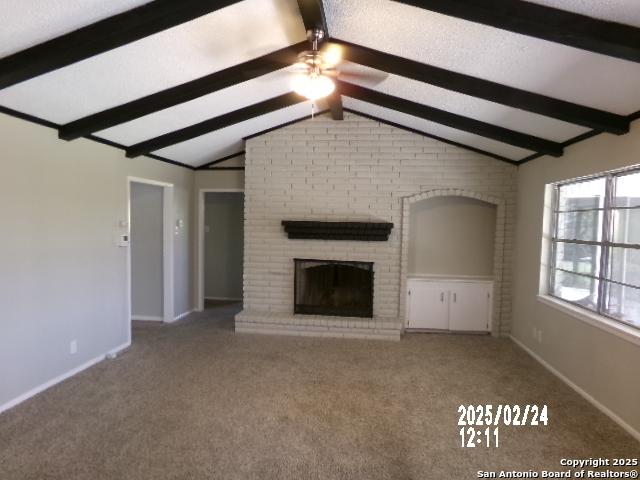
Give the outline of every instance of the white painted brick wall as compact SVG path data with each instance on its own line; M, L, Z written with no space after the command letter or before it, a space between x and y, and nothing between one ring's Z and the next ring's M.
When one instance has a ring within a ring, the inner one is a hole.
M505 281L499 294L501 318L496 332L504 334L509 331L510 303L510 275L514 236L514 220L516 189L516 168L506 163L348 113L343 122L336 122L325 116L301 122L246 141L245 202L244 311L292 314L294 258L359 260L375 262L374 318L398 318L400 314L402 199L428 190L454 188L485 194L503 200L505 205L504 262ZM393 222L394 227L388 242L368 242L301 240L288 240L281 225L282 219L344 221L374 220Z

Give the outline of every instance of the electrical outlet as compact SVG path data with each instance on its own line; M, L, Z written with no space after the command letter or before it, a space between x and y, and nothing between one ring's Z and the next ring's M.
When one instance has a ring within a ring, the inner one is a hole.
M76 354L77 352L77 340L72 340L70 343L70 354Z

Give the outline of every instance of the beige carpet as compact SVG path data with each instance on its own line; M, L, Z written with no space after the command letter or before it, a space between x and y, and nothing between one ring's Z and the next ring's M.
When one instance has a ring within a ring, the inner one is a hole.
M399 342L321 339L233 334L232 317L238 306L227 304L169 326L148 324L135 326L133 347L116 359L106 361L1 415L0 420L0 479L337 479L476 479L476 470L558 468L560 458L611 457L639 457L640 444L535 362L509 340L475 336L409 335ZM499 448L460 448L458 404L549 404L549 427L501 427Z

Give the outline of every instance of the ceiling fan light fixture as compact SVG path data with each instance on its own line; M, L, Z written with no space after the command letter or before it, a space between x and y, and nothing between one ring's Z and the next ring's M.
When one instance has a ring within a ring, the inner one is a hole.
M294 91L300 95L305 97L310 100L313 101L323 98L331 94L335 89L335 84L331 78L321 74L304 74L302 75L296 75L292 81L292 87Z
M342 58L342 52L341 48L336 45L330 45L325 51L321 52L323 64L325 65L334 66L341 62Z

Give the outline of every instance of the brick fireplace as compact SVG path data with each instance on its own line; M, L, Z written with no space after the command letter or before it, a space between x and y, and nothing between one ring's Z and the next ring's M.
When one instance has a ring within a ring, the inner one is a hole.
M235 318L237 332L391 339L399 339L403 328L401 301L401 279L403 199L423 192L446 188L477 192L501 199L505 204L504 253L500 272L509 277L513 237L513 220L516 184L514 166L435 140L346 112L344 121L337 122L323 115L251 138L246 143L245 198L244 309ZM295 258L373 263L373 300L371 317L295 314ZM282 224L283 220L318 222L382 222L395 224L386 241L341 240L289 238ZM509 329L510 299L507 282L502 281L499 314L494 333L507 333Z

